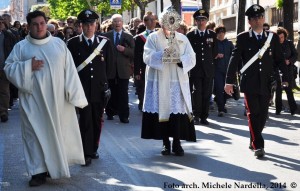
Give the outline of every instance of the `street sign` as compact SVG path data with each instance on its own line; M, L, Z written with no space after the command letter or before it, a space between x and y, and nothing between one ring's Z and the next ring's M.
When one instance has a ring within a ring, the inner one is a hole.
M110 3L111 9L121 9L122 0L110 0Z

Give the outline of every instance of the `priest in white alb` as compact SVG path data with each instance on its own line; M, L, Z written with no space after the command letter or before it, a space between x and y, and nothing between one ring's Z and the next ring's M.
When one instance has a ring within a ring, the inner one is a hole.
M21 120L21 126L25 158L28 173L32 176L29 182L29 186L38 186L45 183L47 174L54 179L65 177L70 177L69 165L74 164L83 164L85 163L78 122L74 106L83 108L88 104L71 55L67 47L63 41L58 38L52 36L47 30L46 17L44 13L40 11L29 12L26 18L29 26L29 33L25 39L16 44L6 61L4 69L8 79L11 82L19 89L19 100Z
M151 33L148 37L144 47L143 59L146 65L145 82L145 91L143 109L142 130L141 137L145 139L154 139L163 140L163 148L161 152L162 155L171 155L171 146L169 137L173 137L172 149L172 153L177 156L184 156L184 151L181 146L180 140L192 141L196 141L195 130L192 118L192 111L188 72L195 66L196 61L195 54L189 41L186 36L176 31L180 24L180 17L176 11L172 8L167 10L160 15L160 23L163 28L155 32Z

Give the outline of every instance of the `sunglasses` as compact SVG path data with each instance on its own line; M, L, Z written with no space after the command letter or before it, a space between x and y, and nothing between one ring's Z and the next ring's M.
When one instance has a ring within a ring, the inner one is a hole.
M4 24L4 22L2 21L0 21L0 24Z
M54 34L56 32L54 31L48 31L52 34Z
M73 21L67 21L67 23L73 23Z

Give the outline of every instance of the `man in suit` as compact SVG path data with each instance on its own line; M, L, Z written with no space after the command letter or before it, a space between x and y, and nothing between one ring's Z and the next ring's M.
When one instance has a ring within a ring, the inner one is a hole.
M155 31L156 21L155 16L152 12L148 12L144 15L143 20L146 27L146 30L140 34L135 36L134 39L135 43L134 56L134 74L135 78L136 90L138 96L139 102L138 106L139 110L142 110L144 94L145 82L145 73L146 65L143 60L143 56L144 48L145 43L149 34Z
M247 110L248 123L250 132L250 149L254 150L256 158L260 158L265 155L264 146L264 140L262 135L262 131L266 122L271 91L272 76L274 73L274 67L278 66L283 73L283 82L285 82L287 73L287 69L284 63L284 57L280 45L278 35L270 31L266 31L262 28L265 21L264 14L264 8L259 5L255 4L248 8L245 14L248 18L248 21L251 27L249 31L242 32L237 37L236 45L232 53L228 68L226 77L225 92L230 95L233 93L233 85L236 79L236 74L240 61L243 65L241 77L240 90L244 93L245 103ZM254 57L255 59L247 69L244 68L248 61ZM263 46L270 41L264 53L262 54ZM255 56L259 51L260 57ZM266 40L270 37L271 40Z
M7 122L8 120L8 112L10 101L10 83L7 78L4 71L4 67L5 61L9 55L17 41L16 37L10 32L5 28L5 21L0 15L0 118L1 122Z
M79 116L80 114L79 123L85 157L86 165L87 166L91 164L91 159L96 159L100 157L97 151L99 145L101 130L101 118L104 111L105 104L104 91L108 88L107 73L108 65L111 65L113 61L112 54L112 46L110 42L106 37L95 35L96 27L96 21L99 17L94 11L88 10L84 10L78 15L78 19L82 24L83 33L70 39L67 43L69 49L73 57L88 102L88 106L82 109L79 109ZM107 40L107 41L101 49L99 54L94 56L90 62L85 61L91 55L101 42Z
M131 66L131 61L134 55L134 41L132 35L128 32L123 29L123 20L122 15L118 14L114 14L111 19L112 19L113 30L110 31L104 35L111 40L112 43L114 43L113 50L113 55L115 59L113 63L108 66L108 74L107 74L110 90L111 88L111 98L108 103L105 109L107 116L107 120L113 120L114 115L118 114L121 123L129 123L129 103L128 91L129 79L131 75L132 71Z
M214 73L215 68L213 60L217 55L218 51L216 35L214 31L205 28L210 14L204 10L199 8L193 15L197 25L197 28L188 33L187 36L196 54L196 66L191 70L190 75L190 83L192 94L193 106L194 118L194 122L197 126L199 124L208 125L209 123L207 120L208 116L210 99L212 92Z

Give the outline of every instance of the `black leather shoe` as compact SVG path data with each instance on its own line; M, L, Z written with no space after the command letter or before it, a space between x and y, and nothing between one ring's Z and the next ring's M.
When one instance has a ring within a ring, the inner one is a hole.
M298 109L293 109L295 110L291 110L291 115L294 116L297 110Z
M201 119L200 123L204 125L209 125L209 121L208 123L207 119Z
M280 111L276 111L275 113L276 115L280 115Z
M1 118L1 122L7 122L8 120L8 116L6 115L2 115Z
M258 158L262 158L265 154L265 152L263 148L255 150L254 156L256 156Z
M85 157L85 164L81 166L83 166L87 167L87 166L91 165L92 161L92 158L90 157Z
M113 120L115 118L112 116L107 116L107 120Z
M120 118L120 122L123 123L129 123L129 122L128 118Z
M169 146L165 145L164 144L161 152L162 155L170 155L171 151L170 150L170 144Z
M91 158L94 159L99 159L99 154L96 152L92 154Z
M199 125L200 124L200 120L198 116L197 118L195 115L194 119L194 123L195 125Z
M45 172L46 173L35 174L37 175L32 175L32 177L30 181L29 182L29 186L32 187L39 186L46 183L46 179L47 173Z
M172 147L172 152L173 152L175 156L184 156L184 151L179 143L179 146L178 144L174 145L174 143Z
M254 149L251 144L250 144L248 148L253 151L254 151Z

